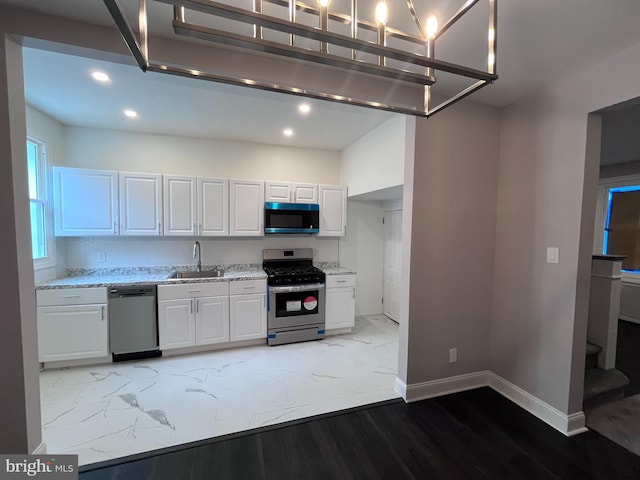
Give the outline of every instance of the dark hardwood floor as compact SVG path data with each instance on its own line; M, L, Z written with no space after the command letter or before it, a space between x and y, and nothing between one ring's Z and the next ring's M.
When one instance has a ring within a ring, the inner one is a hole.
M80 480L132 479L216 479L304 479L392 479L635 479L640 478L640 459L595 432L589 432L569 438L558 432L489 388L474 390L409 404L399 400L260 429L118 460L80 467Z
M625 396L630 396L640 394L640 324L619 320L618 327L618 341L616 355L616 368L625 374L629 378L630 383L625 392Z

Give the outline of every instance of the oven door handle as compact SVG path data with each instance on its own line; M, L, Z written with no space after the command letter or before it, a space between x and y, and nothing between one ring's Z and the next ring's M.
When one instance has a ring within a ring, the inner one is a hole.
M278 293L303 292L306 291L312 291L326 288L324 283L317 283L315 284L310 284L287 286L270 286L269 289L271 292Z

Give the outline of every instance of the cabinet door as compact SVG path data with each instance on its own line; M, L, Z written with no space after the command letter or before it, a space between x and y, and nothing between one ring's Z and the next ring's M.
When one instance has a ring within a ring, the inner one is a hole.
M229 180L230 194L230 236L264 236L263 224L264 214L264 182L258 181Z
M291 183L287 182L266 182L265 187L265 201L270 202L276 202L291 203Z
M195 300L196 304L196 315L195 319L196 339L196 344L199 345L220 343L229 341L229 297L215 297L199 298Z
M43 362L101 357L108 356L108 331L107 308L106 304L51 306L37 308L37 317L39 361Z
M55 234L56 236L117 235L116 227L118 202L117 195L117 172L113 171L84 169L61 167L53 167L54 186L54 202Z
M164 235L196 235L196 178L184 176L164 176Z
M228 209L228 180L222 179L197 178L197 205L198 227L198 235L205 236L228 236L229 232Z
M319 185L319 192L320 218L320 229L319 236L344 236L346 232L346 188L341 186Z
M177 300L166 300L158 302L158 320L159 342L161 349L166 349L187 347L195 345L195 328L194 299L179 299Z
M119 172L120 222L119 235L159 235L163 232L161 226L162 220L162 176L158 174L135 173L129 172Z
M295 203L318 203L318 186L314 184L298 183L294 183L292 186L292 201Z
M354 326L355 314L355 288L351 287L333 288L326 290L326 308L325 313L326 317L326 329L350 328Z
M264 338L266 338L266 294L253 294L249 295L238 295L230 297L230 340L235 341Z

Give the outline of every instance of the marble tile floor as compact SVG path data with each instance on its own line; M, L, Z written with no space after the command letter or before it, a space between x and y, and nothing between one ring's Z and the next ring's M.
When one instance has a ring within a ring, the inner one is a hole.
M398 350L398 325L382 315L358 316L352 333L327 337L323 340L273 347L257 346L195 354L40 372L43 439L49 454L78 454L81 465L320 414L399 397L394 390Z

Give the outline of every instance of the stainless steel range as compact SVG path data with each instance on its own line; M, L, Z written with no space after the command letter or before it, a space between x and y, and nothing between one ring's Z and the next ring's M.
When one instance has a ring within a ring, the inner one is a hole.
M268 345L274 345L320 339L324 338L325 324L325 274L320 269L313 266L313 249L292 249L288 250L272 249L265 249L263 253L263 267L268 276L268 297L267 330Z

